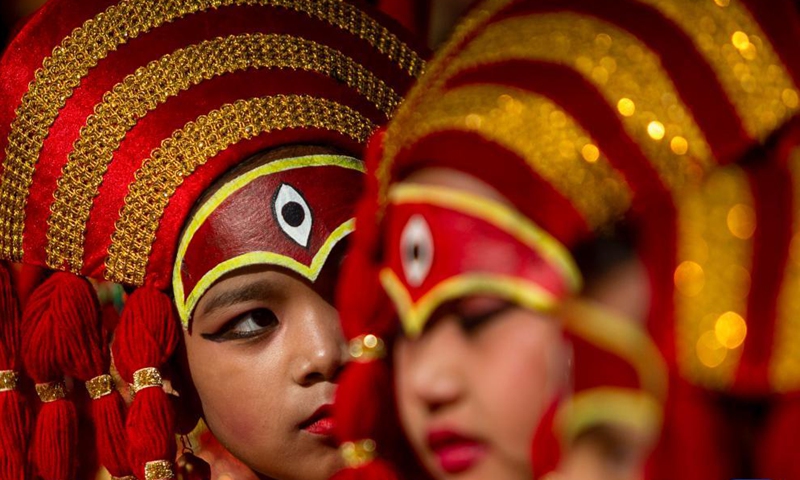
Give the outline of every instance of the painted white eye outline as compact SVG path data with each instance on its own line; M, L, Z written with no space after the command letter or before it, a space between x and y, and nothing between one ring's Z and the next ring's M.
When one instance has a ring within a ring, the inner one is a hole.
M303 247L307 249L311 233L313 218L309 207L306 201L300 193L292 186L284 183L280 185L272 203L273 207L273 214L281 230L294 241ZM301 215L298 220L292 217Z
M403 229L400 239L400 255L402 267L408 284L413 287L419 287L427 277L432 266L434 251L433 237L428 223L422 215L416 214L411 216Z

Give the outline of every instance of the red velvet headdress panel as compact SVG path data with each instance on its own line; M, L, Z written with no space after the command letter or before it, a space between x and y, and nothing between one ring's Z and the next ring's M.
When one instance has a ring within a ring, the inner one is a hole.
M247 156L264 149L288 143L322 143L356 155L374 126L386 120L424 64L413 45L391 22L362 4L332 0L297 2L282 0L171 1L159 2L136 0L83 2L55 0L32 17L11 42L1 64L3 84L0 93L0 147L4 153L0 187L3 196L0 244L4 258L136 285L147 283L166 289L181 227L196 198L216 177Z

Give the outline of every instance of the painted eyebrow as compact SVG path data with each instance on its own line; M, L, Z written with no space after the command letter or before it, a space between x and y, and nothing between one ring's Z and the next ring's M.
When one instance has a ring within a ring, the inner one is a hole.
M278 290L270 281L261 281L248 284L242 287L220 293L212 296L203 308L203 314L207 315L216 310L233 305L244 302L272 297L278 294Z

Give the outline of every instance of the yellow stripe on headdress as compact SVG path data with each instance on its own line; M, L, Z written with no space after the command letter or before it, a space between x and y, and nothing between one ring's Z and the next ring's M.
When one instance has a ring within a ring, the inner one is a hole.
M441 94L436 101L421 104L412 120L406 124L400 138L393 138L386 146L386 159L394 158L401 144L411 144L425 136L439 131L454 130L473 132L514 152L526 161L530 168L572 202L591 227L597 227L625 210L630 203L632 194L626 182L596 147L596 143L573 119L545 97L512 88L492 85L475 85L450 90ZM384 162L378 175L388 175L388 162Z
M748 179L743 171L733 166L713 173L700 190L678 201L678 222L677 267L674 273L675 288L676 342L677 357L681 373L694 382L707 387L722 389L732 384L739 361L746 332L747 305L753 256L752 236L755 228L753 200Z
M513 18L495 23L486 28L448 67L443 76L448 78L460 71L484 64L516 59L552 62L573 68L596 87L620 119L629 135L636 140L646 157L652 161L664 184L674 191L716 163L705 138L655 53L630 33L601 20L573 13L552 13Z
M685 31L716 74L723 88L742 119L745 130L754 138L762 140L793 113L798 110L797 99L797 88L763 31L744 5L738 0L699 1L693 0L639 0L655 8Z
M781 290L778 297L774 342L773 355L770 361L769 374L770 383L777 392L797 391L800 387L800 199L800 148L796 148L790 155L788 165L792 178L793 203L792 208L793 215L792 238Z

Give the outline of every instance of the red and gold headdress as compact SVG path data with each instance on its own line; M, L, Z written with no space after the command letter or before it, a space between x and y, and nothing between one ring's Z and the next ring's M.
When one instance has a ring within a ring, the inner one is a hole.
M800 59L793 50L800 40L800 27L794 6L785 0L769 4L748 0L690 1L635 0L585 2L572 0L487 0L476 6L439 53L374 148L368 197L360 206L354 252L349 258L340 305L345 331L355 342L392 333L392 316L383 313L389 300L381 287L374 287L376 301L361 302L371 285L389 284L388 293L414 332L421 328L420 311L431 312L436 306L427 295L434 286L409 280L408 270L419 270L419 258L411 254L405 264L391 261L402 257L405 228L424 239L426 228L412 227L411 216L442 206L438 194L427 192L388 239L386 235L399 211L396 199L410 196L395 184L420 167L447 167L468 173L491 185L511 202L515 220L505 221L509 215L480 214L507 236L529 224L528 233L515 235L515 249L538 237L528 256L549 280L522 275L528 284L538 282L537 288L503 288L505 296L518 302L526 291L524 305L556 303L565 286L574 284L568 251L581 242L625 217L636 226L639 253L647 264L653 292L649 319L653 336L671 365L675 359L674 348L669 340L673 323L673 271L675 267L676 199L714 168L737 161L743 153L767 137L799 109ZM448 248L434 248L446 274L426 258L422 265L430 269L430 282L443 286L457 261L448 260ZM486 257L470 264L500 275L501 263ZM362 424L347 435L367 437L375 434ZM458 214L464 214L468 205L478 208L476 202L459 202ZM346 425L349 408L340 407ZM354 371L348 375L367 385Z
M737 460L729 458L713 439L733 435L729 415L719 410L719 399L768 404L770 409L761 424L760 448L750 451L758 476L791 478L800 472L792 459L794 446L790 439L800 424L800 410L796 400L800 387L800 350L798 346L798 229L800 214L800 116L795 116L764 144L747 153L740 163L715 170L702 185L688 192L676 203L678 215L677 247L674 269L674 342L676 354L676 369L681 380L675 384L671 413L669 441L665 443L665 455L671 456L673 473L683 470L699 456L705 459L703 467L691 472L692 479L732 473Z
M112 0L85 1L53 0L30 18L10 43L0 63L0 149L3 153L0 175L0 252L3 259L65 272L53 275L30 297L22 324L25 365L43 400L31 449L36 476L51 480L74 477L75 409L65 397L63 376L84 381L96 403L100 460L117 478L133 473L141 479L169 478L175 450L173 419L158 370L172 354L180 332L168 293L173 285L173 267L189 214L202 192L225 172L259 151L287 144L322 144L343 155L302 157L275 176L263 176L239 190L224 185L232 196L248 195L248 189L275 189L280 199L297 200L293 194L314 200L325 183L311 182L297 171L305 166L334 175L353 190L340 198L344 209L315 218L306 254L330 244L325 241L341 224L353 225L346 208L360 188L355 161L372 129L387 120L424 64L413 41L389 20L360 3L343 1L243 0L184 1ZM96 301L90 286L77 275L138 287L128 300L114 338L114 359L121 376L133 385L135 399L127 417L127 445L124 441L120 400L108 381L109 355L96 313ZM18 444L2 454L21 469L24 422L12 429ZM6 401L17 375L4 373L0 407L4 418L17 407ZM2 369L17 371L15 333L2 336L8 353ZM185 271L200 277L189 279L176 275L179 284L198 281L215 266L197 261ZM204 241L201 235L186 235L180 265ZM313 262L296 252L275 247L285 258ZM223 251L214 260L223 263L243 253ZM263 250L266 239L250 238ZM225 215L223 201L220 208L208 214ZM8 478L23 478L20 469ZM192 312L180 309L183 320Z

